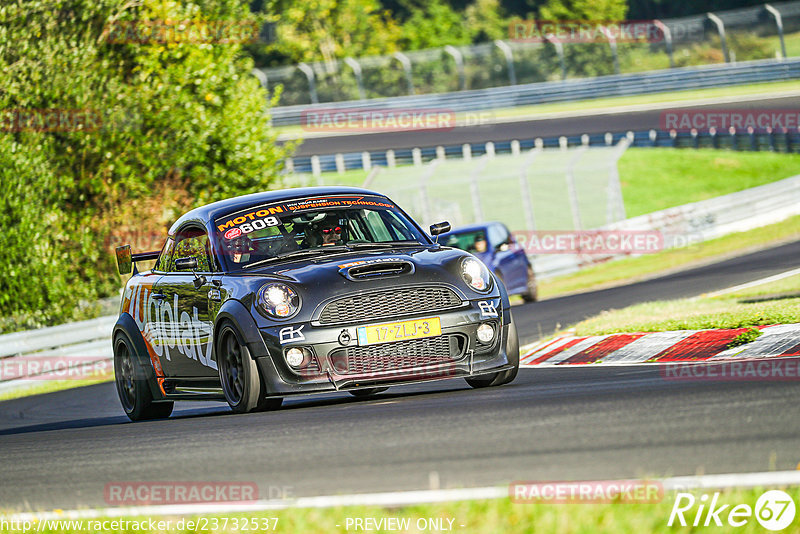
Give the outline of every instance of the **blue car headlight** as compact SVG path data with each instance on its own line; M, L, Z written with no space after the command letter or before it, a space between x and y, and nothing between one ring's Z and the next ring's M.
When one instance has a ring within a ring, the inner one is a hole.
M474 257L468 257L463 260L461 266L461 273L462 277L469 287L478 292L487 292L491 287L491 276L485 265Z
M287 318L293 316L300 308L300 298L296 291L287 285L282 283L268 283L259 290L257 301L258 307L266 314L271 317L281 319Z

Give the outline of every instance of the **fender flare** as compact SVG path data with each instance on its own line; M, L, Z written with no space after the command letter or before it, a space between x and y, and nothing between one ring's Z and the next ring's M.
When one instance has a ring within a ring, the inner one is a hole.
M506 289L503 283L498 280L496 275L492 273L494 280L500 294L502 309L502 321L503 325L508 325L511 321L511 317L509 297Z
M156 377L143 336L132 316L126 312L122 312L112 330L112 344L115 341L117 336L120 332L126 335L133 345L133 351L138 365L135 371L137 379L143 379L147 382L154 400L162 400L165 398L158 384Z
M214 327L214 358L216 362L216 342L222 325L227 321L232 323L236 332L244 339L239 340L246 345L253 359L264 357L269 355L265 342L250 312L240 301L233 299L229 299L222 306L216 316Z

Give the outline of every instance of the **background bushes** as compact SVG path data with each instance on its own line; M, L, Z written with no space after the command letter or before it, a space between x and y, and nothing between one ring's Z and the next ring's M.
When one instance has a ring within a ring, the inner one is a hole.
M167 226L185 209L222 198L268 188L279 170L286 148L277 147L266 113L268 97L251 73L252 61L237 44L167 43L108 43L102 31L113 21L247 21L253 18L246 6L234 0L211 0L195 3L147 0L141 4L99 0L20 0L0 6L0 111L3 121L0 130L0 304L1 330L61 322L93 312L88 304L119 289L112 247L137 235L163 235ZM48 130L15 122L20 117L59 114L92 116L97 121L82 121Z

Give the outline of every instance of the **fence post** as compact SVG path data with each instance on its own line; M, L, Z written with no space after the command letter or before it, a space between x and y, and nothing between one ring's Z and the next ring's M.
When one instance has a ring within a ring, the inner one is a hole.
M353 57L348 57L343 60L347 65L351 67L356 77L357 85L359 93L360 100L366 100L366 95L364 86L363 81L362 70L359 63Z
M765 4L764 7L767 12L773 16L775 20L780 42L781 47L782 59L786 59L787 55L784 37L784 31L783 27L782 16L779 10L769 4Z
M479 158L479 164L475 166L474 170L470 175L470 191L475 222L485 220L484 215L482 210L481 197L478 184L479 176L483 171L488 163L489 158L488 154Z
M421 153L421 149L417 147L416 147L412 149L412 160L414 165L417 166L421 166L422 164Z
M511 141L510 146L512 155L517 156L521 155L520 154L520 142L516 139Z
M610 224L614 222L626 219L626 214L619 176L618 167L618 161L629 147L631 143L627 137L623 137L618 144L610 164L609 169L608 199L607 212L607 223Z
M310 99L313 104L318 104L319 102L317 93L316 88L315 78L315 74L312 68L307 64L302 62L297 65L298 69L306 75L309 85L309 89Z
M369 152L368 151L364 151L363 153L362 151L362 166L364 170L368 171L372 168L371 161L371 157Z
M459 78L459 90L466 90L466 82L465 77L463 56L461 52L456 48L451 45L446 45L443 50L454 58L457 67Z
M342 153L339 153L335 154L335 163L338 174L343 174L345 171L345 164L344 160L343 155Z
M387 166L390 168L394 168L396 165L395 154L394 150L390 149L386 151Z
M716 15L710 12L707 13L707 18L714 23L717 29L720 36L722 49L725 60L726 63L730 63L730 57L726 41L726 34L723 21Z
M583 146L575 150L576 154L568 162L566 174L566 180L569 198L571 207L574 230L580 231L582 226L579 203L574 176L574 168L587 149L588 148Z
M517 83L514 65L513 62L513 53L511 49L508 44L503 41L498 39L494 41L495 46L499 48L504 55L506 60L509 76L510 85L516 85Z
M470 161L471 159L471 145L468 143L466 143L462 145L462 157L464 161Z
M554 45L558 56L562 73L562 80L566 80L567 76L567 72L565 59L564 48L562 43L556 37L551 34L548 34L545 39Z
M620 67L619 62L617 45L616 38L609 32L604 32L607 38L612 54L613 62L613 66L615 74L620 74Z
M321 170L319 156L314 154L311 158L312 173L314 177L321 178Z
M657 19L653 21L655 26L659 28L662 32L664 36L666 51L667 52L670 64L670 68L675 68L675 63L674 59L673 46L671 31L668 26L661 21Z
M533 164L535 159L543 150L540 145L529 151L521 168L520 177L520 186L526 226L529 231L536 231L535 214L532 202L530 187L528 182L527 171Z
M252 69L252 73L260 82L262 86L265 90L268 90L268 78L266 74L263 70L256 68Z
M410 59L404 54L401 52L395 52L392 56L400 62L405 72L407 81L408 94L413 96L415 92L413 83L411 65Z

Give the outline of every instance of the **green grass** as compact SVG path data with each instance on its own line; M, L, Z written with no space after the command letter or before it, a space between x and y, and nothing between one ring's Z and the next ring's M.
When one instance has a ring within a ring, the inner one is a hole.
M627 217L632 217L692 202L704 200L783 179L800 173L800 154L789 154L766 152L741 152L707 149L635 148L626 151L618 164Z
M784 221L746 232L736 233L685 248L672 249L653 254L617 260L589 267L576 273L539 282L539 294L542 299L628 283L676 270L732 256L746 251L759 249L800 238L800 216L795 216Z
M689 526L681 527L676 521L671 527L667 525L677 495L673 492L665 492L661 501L650 504L611 503L601 504L574 504L514 503L507 498L420 505L395 508L358 506L322 509L288 509L257 513L153 518L170 521L167 532L208 532L216 525L215 532L234 532L234 521L239 520L240 533L243 518L260 525L268 524L271 528L258 530L303 534L356 532L352 521L357 518L410 520L409 528L405 530L374 529L366 532L439 532L434 529L421 529L418 520L439 519L444 526L452 525L452 532L459 534L520 533L592 534L596 533L637 534L658 532L681 533L707 531L734 532L748 534L765 531L752 515L745 525L734 529L727 524L728 514L735 505L744 504L754 510L759 497L764 493L764 489L732 490L709 490L691 492L695 498L695 506L683 515ZM703 527L704 512L698 528L691 525L704 494L710 502L717 491L720 493L717 505L729 504L719 517L724 526ZM200 518L204 518L209 529L205 530L186 528L188 519L196 522ZM44 523L39 532L80 532L76 527L55 529ZM783 532L788 534L800 532L800 522L796 519ZM784 489L795 502L800 502L800 488ZM131 532L135 530L112 529L103 532ZM91 526L90 520L83 520L84 532ZM174 528L182 518L184 522L182 531ZM227 528L222 527L227 518ZM145 529L136 532L151 532Z
M621 332L646 332L719 328L741 328L775 324L800 323L800 275L725 295L642 303L617 310L609 310L579 323L574 327L576 335L596 335ZM739 345L752 341L759 335L758 329L752 329L741 335Z

